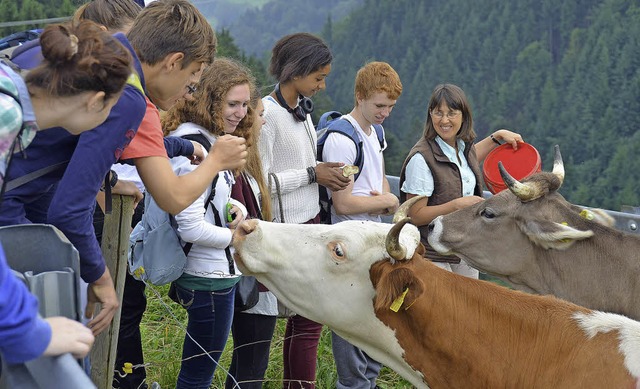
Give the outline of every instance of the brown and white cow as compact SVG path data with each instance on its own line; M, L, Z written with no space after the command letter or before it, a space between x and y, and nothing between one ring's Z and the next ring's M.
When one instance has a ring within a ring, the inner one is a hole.
M557 145L553 173L542 172L520 182L514 179L500 166L501 173L509 190L505 190L484 201L469 207L435 219L429 227L429 243L439 252L455 254L477 269L501 278L520 290L540 294L550 294L588 308L621 314L640 321L640 236L625 233L610 227L596 210L587 210L569 203L557 191L564 179L564 169Z
M511 290L483 281L473 280L442 270L422 258L423 249L417 227L405 224L406 219L395 225L369 222L349 221L333 225L306 225L278 224L252 220L243 222L236 231L234 242L236 262L243 273L254 275L288 306L303 316L329 326L340 335L404 377L418 388L454 388L635 388L640 372L640 323L619 315L592 311L552 297L537 296Z

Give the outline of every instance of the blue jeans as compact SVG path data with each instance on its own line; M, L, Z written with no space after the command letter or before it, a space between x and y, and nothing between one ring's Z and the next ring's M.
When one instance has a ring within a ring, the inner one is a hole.
M336 389L372 389L376 388L376 381L382 366L381 364L370 357L363 351L350 343L332 331L332 349L338 375L338 381L336 384Z
M188 311L188 318L187 331L195 341L207 351L208 355L186 334L184 342L181 367L176 385L176 389L208 389L211 384L217 364L227 342L233 317L234 308L235 286L217 291L194 291L183 288L176 284L176 294L180 304Z

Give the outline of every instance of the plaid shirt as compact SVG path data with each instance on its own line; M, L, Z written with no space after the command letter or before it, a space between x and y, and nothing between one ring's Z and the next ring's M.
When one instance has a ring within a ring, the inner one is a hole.
M0 185L2 184L10 152L11 146L18 135L23 123L23 116L21 107L14 98L3 93L0 93ZM33 139L37 130L37 127L34 122L29 122L26 127L20 138L20 144L17 146L16 151L24 149ZM17 96L18 90L6 73L4 68L0 67L0 86L5 89L13 93Z

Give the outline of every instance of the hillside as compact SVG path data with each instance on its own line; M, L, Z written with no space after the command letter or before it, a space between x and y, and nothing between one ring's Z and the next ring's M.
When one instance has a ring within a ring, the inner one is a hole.
M262 57L267 57L273 44L284 35L295 32L303 31L319 33L329 18L333 20L340 20L350 13L352 9L363 3L363 0L297 0L293 1L287 0L270 0L261 7L249 8L243 12L236 10L240 15L233 24L223 26L229 29L236 42L247 54Z
M561 192L573 202L615 209L623 204L640 205L640 159L633 154L640 146L640 135L636 134L640 124L640 9L637 1L611 0L584 0L565 2L530 0L507 2L495 0L433 2L404 0L367 0L361 8L322 33L336 56L329 79L327 93L336 109L348 110L352 103L353 78L359 66L370 60L388 61L399 73L405 88L394 111L384 125L393 135L387 157L387 173L397 175L406 154L421 133L430 92L437 83L450 82L462 87L471 100L476 131L481 137L499 128L507 128L521 133L526 141L537 147L543 158L543 168L551 169L552 145L559 144L563 153L567 175Z

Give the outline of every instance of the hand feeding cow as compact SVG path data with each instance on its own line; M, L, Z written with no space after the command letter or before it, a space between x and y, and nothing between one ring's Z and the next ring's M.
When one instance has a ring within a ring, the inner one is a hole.
M371 222L349 221L333 225L300 225L271 223L254 220L244 221L237 230L234 242L236 262L243 273L255 275L289 307L308 318L326 324L340 335L404 377L417 387L448 388L495 387L586 388L591 387L634 388L640 373L640 324L622 316L592 311L555 298L530 295L506 289L486 282L469 279L440 269L422 258L423 249L417 229L405 220L394 226Z
M588 308L618 313L640 321L640 237L611 228L596 210L589 211L569 203L557 191L564 179L564 169L558 145L556 146L553 173L542 172L520 182L511 177L500 164L500 172L508 188L483 202L435 219L429 226L429 244L442 253L454 253L472 266L506 281L518 289L539 294L550 294Z

